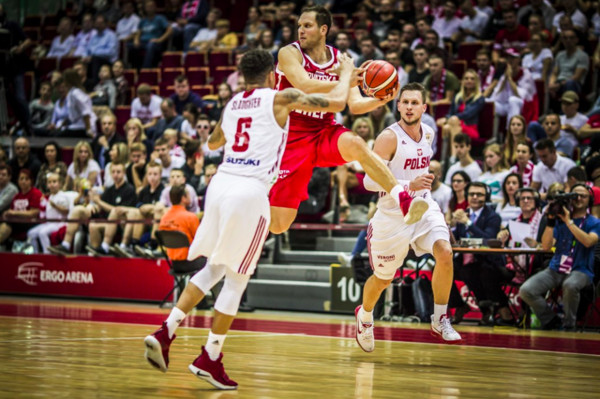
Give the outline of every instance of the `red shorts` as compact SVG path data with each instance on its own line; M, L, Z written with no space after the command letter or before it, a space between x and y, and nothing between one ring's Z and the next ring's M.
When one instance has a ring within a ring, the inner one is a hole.
M461 119L461 126L462 132L466 134L472 139L479 138L478 126L476 125L466 125Z
M343 159L338 149L338 140L341 135L350 130L341 125L333 124L316 131L303 131L291 126L277 181L270 191L270 206L297 209L302 201L308 198L308 185L314 167L330 167L344 165L347 161Z

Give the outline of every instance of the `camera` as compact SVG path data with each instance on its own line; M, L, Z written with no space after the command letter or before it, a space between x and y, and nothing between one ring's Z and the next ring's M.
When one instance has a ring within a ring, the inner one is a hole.
M547 198L549 202L548 212L557 215L563 215L564 213L563 207L570 209L571 200L576 199L579 195L576 193L569 193L559 192L550 195L549 194Z

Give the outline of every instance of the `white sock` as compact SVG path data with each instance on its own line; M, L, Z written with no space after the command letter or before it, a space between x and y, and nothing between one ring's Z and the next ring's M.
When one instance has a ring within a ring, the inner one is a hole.
M167 326L168 330L169 338L173 338L172 337L175 331L179 325L184 319L186 315L182 310L174 306L171 312L166 321Z
M207 342L205 346L205 349L209 355L210 359L214 361L218 359L221 353L224 342L226 336L225 334L221 335L214 334L211 330L208 336Z
M364 309L362 306L359 312L359 320L365 323L373 323L373 311L368 312L364 310Z
M61 246L62 246L68 250L72 249L71 248L71 244L69 242L63 241L61 242Z
M434 304L434 321L438 322L440 319L442 315L446 315L447 313L447 304L440 305L438 304Z
M397 184L397 185L393 187L390 193L390 194L395 201L399 204L399 196L400 192L405 191L403 186L402 186L399 184Z
M108 252L110 248L109 244L105 242L103 242L101 243L101 247L104 251Z
M124 243L121 243L120 246L120 248L125 249L129 248L128 247L128 245Z

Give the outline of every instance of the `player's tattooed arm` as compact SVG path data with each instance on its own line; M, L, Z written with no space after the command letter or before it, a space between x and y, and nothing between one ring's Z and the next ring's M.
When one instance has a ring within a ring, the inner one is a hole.
M226 141L223 131L221 127L222 121L222 116L221 118L215 127L212 133L209 137L208 146L210 150L215 150L225 145Z
M345 99L341 98L332 98L327 94L317 93L307 94L295 88L289 88L280 92L281 100L290 110L313 111L322 111L337 112L342 110L345 106Z

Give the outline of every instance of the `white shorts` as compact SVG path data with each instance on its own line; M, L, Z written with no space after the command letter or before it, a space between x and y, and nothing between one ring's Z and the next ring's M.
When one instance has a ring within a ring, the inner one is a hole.
M402 215L391 215L378 210L369 223L367 234L367 242L371 267L375 275L382 280L391 280L398 268L402 265L411 245L416 255L433 254L433 246L437 240L449 241L449 231L443 214L436 203L428 201L430 207L419 222L408 226L405 222Z
M207 193L205 208L205 212L188 253L188 259L193 260L200 256L207 256L209 264L226 266L235 272L249 275L253 274L267 236L270 222L270 210L267 186L255 179L218 172L211 181Z

